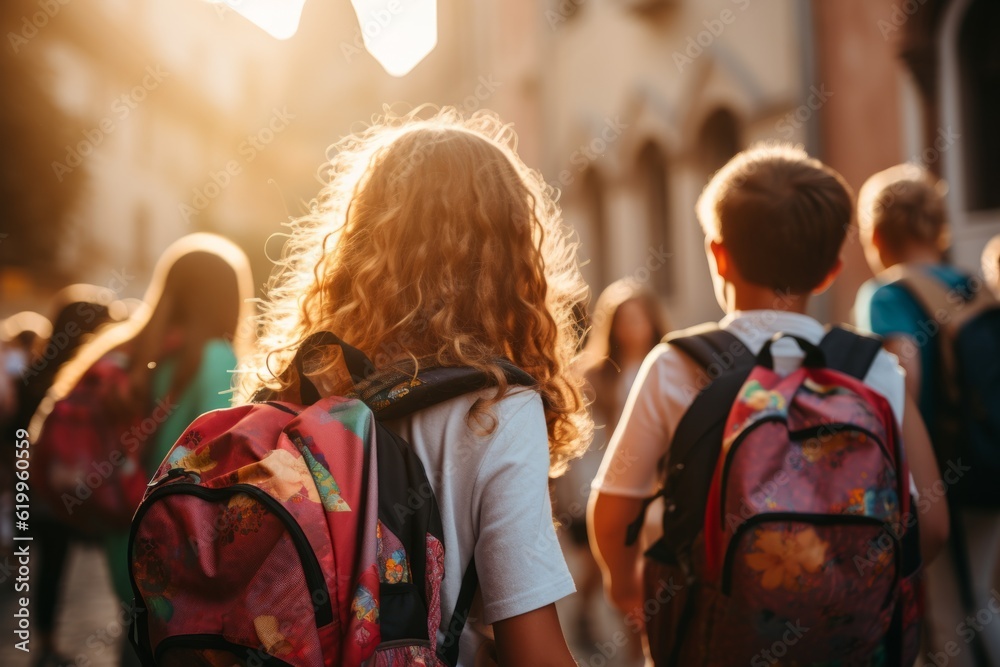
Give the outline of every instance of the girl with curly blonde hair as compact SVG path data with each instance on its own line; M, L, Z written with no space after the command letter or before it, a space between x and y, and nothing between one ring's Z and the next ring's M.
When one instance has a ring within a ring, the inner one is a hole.
M494 660L505 665L573 665L558 623L554 602L575 590L554 532L547 482L585 449L592 427L571 365L576 349L574 306L588 295L551 189L517 157L513 132L492 114L478 113L467 119L447 108L428 118L387 118L335 145L329 164L329 182L306 215L294 222L263 308L258 355L243 375L240 391L245 400L264 388L283 399L300 398L292 360L300 344L315 332L330 331L365 353L379 371L405 362L421 366L470 366L493 374L498 386L453 399L389 424L410 443L424 465L440 508L447 548L441 619L450 619L465 568L474 554L479 576L479 601L462 636L459 666ZM310 355L305 371L324 395L349 392L351 379L341 370L339 347L329 346ZM531 374L537 383L532 389L510 387L496 359L503 357Z

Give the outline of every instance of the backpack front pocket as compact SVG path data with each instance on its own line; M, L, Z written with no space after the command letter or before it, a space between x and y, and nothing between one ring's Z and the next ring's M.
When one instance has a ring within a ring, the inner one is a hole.
M724 647L718 647L729 659L744 658L753 665L754 658L788 660L803 663L856 660L871 657L879 651L891 621L900 550L898 542L881 520L868 516L808 514L781 512L755 515L736 529L726 548L721 581L722 600L727 623L734 624Z
M278 501L254 485L240 484L212 489L189 483L173 483L152 492L135 517L129 553L138 606L145 610L151 648L156 659L177 664L208 651L219 652L221 645L247 647L245 655L232 655L237 664L274 657L293 665L324 665L324 658L316 650L325 644L336 625L329 590L317 557L296 520ZM309 637L313 640L293 646L288 637ZM175 608L189 611L175 613Z

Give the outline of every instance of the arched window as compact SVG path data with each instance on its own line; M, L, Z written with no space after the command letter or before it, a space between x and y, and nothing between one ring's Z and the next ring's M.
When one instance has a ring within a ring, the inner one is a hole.
M741 141L737 120L731 112L725 109L717 109L706 118L699 133L697 159L702 171L706 175L706 179L725 164L731 157L741 150Z
M666 161L659 147L650 141L641 150L638 157L638 172L644 191L648 240L652 247L646 252L672 252L671 226L669 221L668 178ZM672 295L675 286L672 271L673 262L666 262L651 274L650 285L662 298Z
M960 96L966 199L969 210L980 210L1000 208L1000 114L1000 42L996 39L1000 26L1000 4L994 0L975 0L968 9L958 33L958 59L960 70Z

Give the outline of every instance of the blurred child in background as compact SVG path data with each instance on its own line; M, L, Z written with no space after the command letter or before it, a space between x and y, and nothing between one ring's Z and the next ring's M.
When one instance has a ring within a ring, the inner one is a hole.
M973 654L993 652L993 665L1000 661L1000 627L995 623L967 640L960 627L965 616L989 603L995 570L1000 554L1000 513L990 506L998 496L984 505L976 496L991 493L996 479L975 479L983 469L967 445L974 441L962 419L970 402L962 384L980 372L994 374L988 396L1000 396L1000 383L996 363L1000 342L1000 312L978 278L950 264L945 256L951 241L944 200L945 184L919 165L902 163L871 176L861 189L858 201L858 220L866 257L875 277L860 288L854 308L857 325L884 337L887 350L895 353L906 372L906 391L915 401L926 424L945 480L951 517L950 549L926 570L929 601L927 617L930 648L940 656L952 640L962 647L972 643L972 650L963 651L948 664L973 664ZM971 374L962 364L963 357L977 345L977 336L969 327L985 327L986 352L973 354ZM956 461L971 465L971 472L959 474L952 470ZM991 316L975 316L993 309Z
M3 401L2 416L16 428L18 424L24 424L17 418L22 410L22 396L26 391L28 384L25 379L30 367L40 354L41 343L48 340L53 328L49 320L41 314L30 311L23 311L7 317L0 326L0 344L2 351L2 367L0 371L9 387L10 392Z
M592 329L577 367L587 382L588 397L595 424L595 437L584 457L572 464L566 474L555 482L555 497L558 517L567 531L578 569L575 577L579 592L578 642L590 645L599 637L594 627L592 605L595 593L600 591L601 575L590 549L586 525L586 508L590 493L590 485L600 465L606 443L615 429L634 379L644 358L668 331L666 316L655 294L632 279L620 279L606 288L597 301L592 321ZM637 640L631 644L641 650Z
M147 311L97 337L80 351L79 355L58 373L54 386L36 416L36 423L43 421L53 402L68 394L92 364L112 352L124 351L128 360L129 390L114 408L156 420L156 429L142 444L147 477L152 475L181 432L201 413L230 405L232 374L238 364L234 344L247 320L248 299L252 296L252 281L248 260L239 248L222 237L209 234L194 234L182 238L167 249L157 264L145 299ZM128 575L127 532L106 537L104 542L115 592L126 603L133 597ZM126 642L122 664L134 664L138 660ZM166 406L154 413L153 405Z
M36 354L22 370L19 384L21 400L17 413L16 428L26 428L32 416L51 387L60 368L71 359L84 343L102 326L123 319L126 313L124 306L118 302L112 290L91 285L75 284L60 290L52 299L53 320L51 334L39 342ZM58 654L55 644L54 630L58 611L58 604L70 544L77 536L65 525L40 514L32 526L40 549L35 562L39 572L36 605L35 625L40 647L36 664L40 666L68 664L72 661Z

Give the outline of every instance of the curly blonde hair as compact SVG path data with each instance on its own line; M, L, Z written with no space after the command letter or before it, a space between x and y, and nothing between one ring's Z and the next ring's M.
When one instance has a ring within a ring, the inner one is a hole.
M291 363L298 346L313 333L330 330L367 354L378 370L407 359L416 364L467 365L493 374L498 385L495 395L474 405L469 416L490 431L497 425L488 409L504 396L509 386L495 359L503 356L533 375L544 404L550 447L550 474L557 477L585 448L593 429L582 398L580 381L570 369L576 350L574 305L588 297L576 260L576 246L562 222L554 191L516 155L516 135L492 113L479 112L466 119L449 107L422 120L418 110L400 117L385 117L334 145L328 165L328 182L306 215L289 223L291 231L268 287L268 300L262 311L258 351L242 378L238 392L245 401L262 387L290 397L298 382ZM340 378L332 385L339 393L348 388L338 374L339 348L321 348L310 375Z

